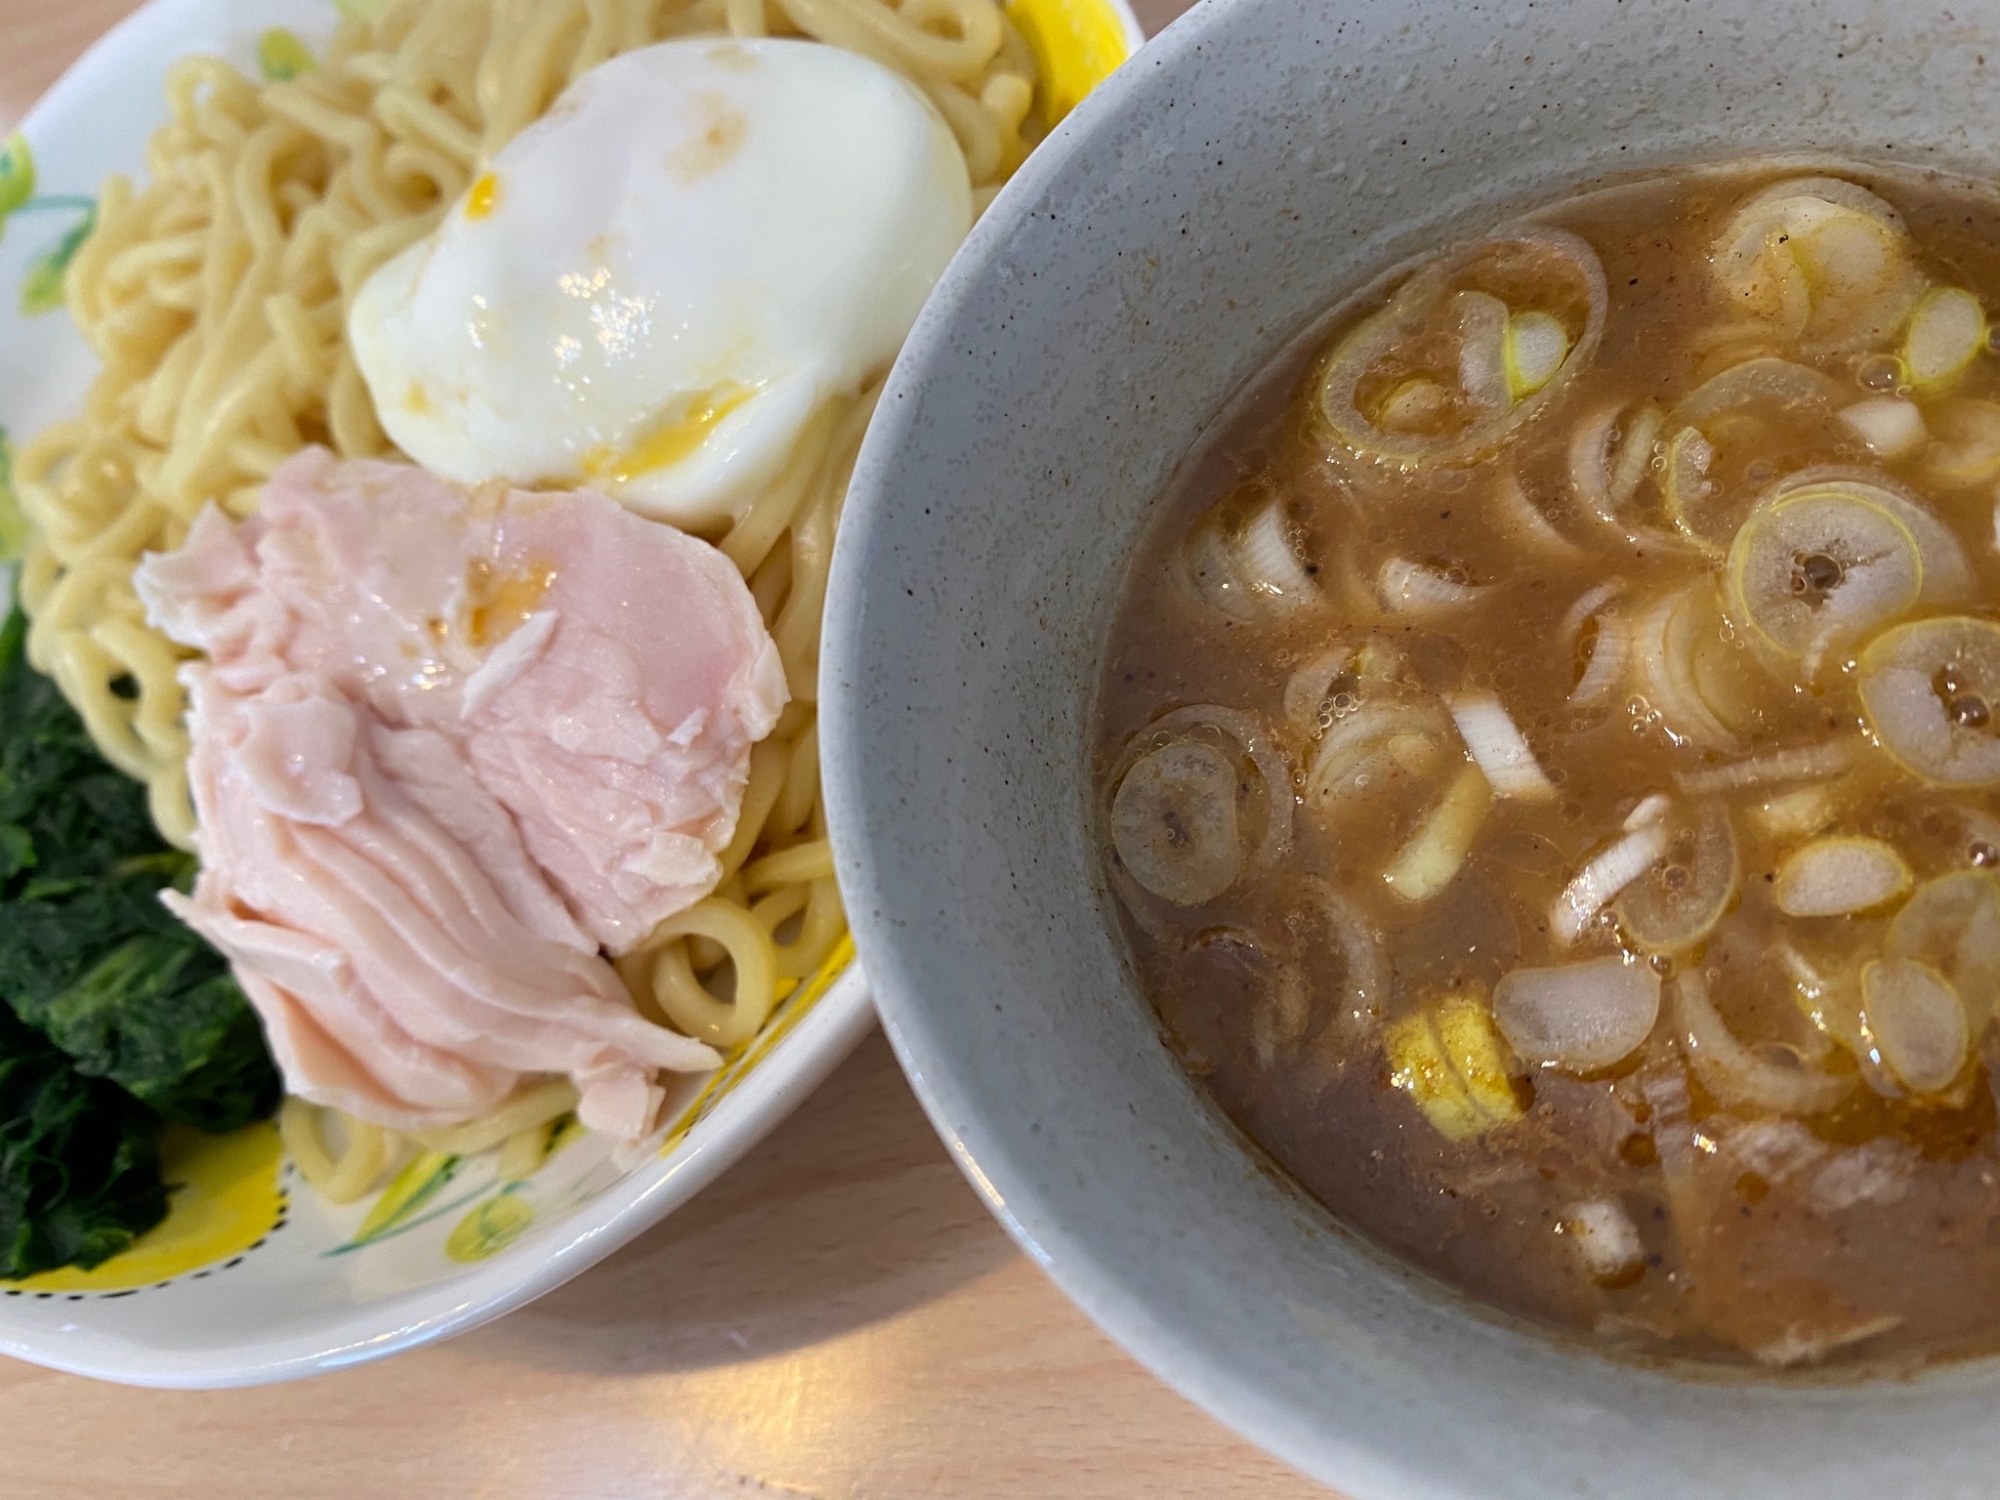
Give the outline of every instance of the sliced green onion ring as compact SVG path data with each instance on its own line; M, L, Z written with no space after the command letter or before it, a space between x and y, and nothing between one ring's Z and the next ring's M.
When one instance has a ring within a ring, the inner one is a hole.
M1903 624L1880 635L1861 655L1858 673L1859 694L1869 725L1882 748L1908 769L1933 782L1957 786L2000 785L2000 625L1968 616L1946 616Z
M1753 195L1740 206L1714 244L1710 258L1719 292L1743 313L1771 324L1785 337L1814 352L1845 352L1881 346L1894 336L1923 292L1923 280L1911 264L1908 234L1899 213L1885 201L1857 185L1827 176L1782 181Z
M1513 402L1521 401L1543 389L1557 374L1568 354L1571 342L1569 330L1553 315L1538 309L1511 316L1506 327L1504 360L1508 396Z
M1532 224L1501 232L1417 271L1384 308L1337 343L1322 362L1314 386L1313 416L1327 438L1358 458L1408 469L1468 463L1492 453L1539 413L1596 354L1608 300L1601 264L1587 242L1565 231Z
M1940 393L1957 382L1987 345L1988 319L1977 296L1959 287L1939 287L1926 293L1912 312L1901 355L1904 370L1912 387L1921 395Z
M1753 647L1782 664L1801 664L1807 679L1815 677L1828 655L1923 604L1957 603L1971 591L1971 571L1955 538L1927 509L1879 476L1822 468L1795 475L1773 488L1752 510L1731 546L1725 574L1729 611Z
M1675 954L1689 951L1708 937L1736 897L1741 876L1737 842L1727 811L1719 802L1703 802L1672 819L1664 852L1656 862L1623 889L1612 909L1631 945L1650 954Z
M1568 462L1571 487L1578 505L1632 542L1678 546L1678 540L1631 514L1639 490L1650 469L1666 418L1657 404L1647 399L1634 403L1619 400L1599 408L1578 425L1569 447Z
M1938 971L1951 983L1965 1007L1975 1041L1990 1020L2000 996L2000 882L1983 869L1960 870L1923 884L1891 920L1883 949L1886 957L1919 961Z
M1669 416L1661 483L1665 511L1677 532L1713 556L1723 556L1740 523L1755 486L1746 486L1745 469L1769 448L1769 428L1776 422L1824 421L1842 393L1835 381L1806 366L1770 355L1746 359L1712 377L1681 401Z
M1791 917L1850 916L1882 908L1910 892L1912 872L1895 847L1875 838L1838 836L1818 839L1786 855L1775 872L1773 891L1778 910Z
M1238 771L1222 751L1211 745L1182 740L1170 743L1139 758L1118 785L1112 804L1110 824L1114 847L1126 870L1145 890L1183 907L1213 900L1237 882L1244 865L1237 810Z
M1938 971L1916 960L1890 958L1867 963L1860 973L1865 1026L1885 1069L1905 1088L1918 1095L1942 1092L1958 1077L1969 1055L1971 1038L1965 1010L1955 989Z
M1728 1029L1711 1000L1705 978L1698 969L1688 969L1674 981L1672 1013L1678 1047L1703 1087L1725 1106L1757 1108L1800 1118L1831 1109L1852 1091L1852 1078L1781 1064L1748 1049Z
M1732 649L1721 635L1721 614L1711 582L1700 579L1653 602L1635 618L1632 645L1636 682L1661 726L1674 740L1722 750L1738 748L1738 738L1733 723L1755 715L1755 692L1739 692L1733 663L1726 654ZM1746 715L1741 702L1753 704Z

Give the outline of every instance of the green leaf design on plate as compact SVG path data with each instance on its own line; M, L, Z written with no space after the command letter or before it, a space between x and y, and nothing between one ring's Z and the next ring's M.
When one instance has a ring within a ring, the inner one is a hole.
M585 1133L572 1111L556 1117L540 1128L538 1137L510 1140L498 1158L497 1173L499 1180L505 1183L519 1183L534 1175L558 1152Z
M33 196L36 185L36 173L32 153L24 135L16 131L0 144L0 225L4 225L5 219Z
M444 1246L446 1256L455 1262L470 1263L486 1259L515 1241L533 1224L537 1213L531 1194L524 1184L515 1184L477 1207L454 1227Z
M13 448L5 428L0 426L0 563L17 561L25 550L29 530L25 517L20 509L13 484Z
M31 261L21 289L20 308L24 315L33 316L52 312L64 304L64 275L76 252L95 226L96 211L94 203L78 223L55 244Z
M389 0L335 0L336 9L347 18L366 23L371 23L379 19L388 7Z
M349 1242L350 1246L363 1245L384 1236L427 1204L458 1174L462 1159L452 1154L429 1152L418 1157L403 1168L384 1190Z
M295 32L283 27L273 27L261 34L257 46L257 60L260 72L266 80L274 82L287 81L313 69L317 64L308 46Z

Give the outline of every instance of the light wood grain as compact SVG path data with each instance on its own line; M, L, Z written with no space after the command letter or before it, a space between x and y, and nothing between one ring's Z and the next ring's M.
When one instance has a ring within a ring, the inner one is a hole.
M235 1393L133 1392L0 1361L0 1491L13 1500L272 1500L477 1496L484 1500L717 1500L767 1493L844 1500L1043 1500L1289 1500L1321 1493L1234 1438L1129 1362L1015 1252L937 1144L878 1034L767 1142L693 1204L598 1268L523 1311L454 1342L308 1383Z
M868 1042L803 1109L713 1189L602 1266L503 1322L445 1345L307 1383L255 1391L192 1394L127 1391L0 1360L0 1494L11 1500L368 1500L379 1496L500 1500L721 1500L761 1494L838 1500L1180 1500L1290 1500L1322 1493L1238 1440L1150 1378L1098 1333L1006 1240L936 1142L879 1035ZM88 42L132 7L129 0L0 0L0 131L9 127ZM1141 14L1156 27L1185 6L1141 1Z

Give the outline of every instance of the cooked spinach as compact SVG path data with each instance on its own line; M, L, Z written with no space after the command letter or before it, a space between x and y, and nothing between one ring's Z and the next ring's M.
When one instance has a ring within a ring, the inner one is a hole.
M279 1099L279 1081L256 1018L220 955L163 907L160 890L191 883L195 861L161 841L149 818L143 789L101 759L74 709L25 660L25 622L17 607L0 630L0 1000L0 1265L0 1277L27 1274L23 1266L94 1264L158 1220L165 1207L154 1142L162 1117L217 1132L266 1116Z
M64 1265L93 1266L128 1247L137 1235L163 1219L168 1205L157 1154L158 1117L114 1084L80 1074L61 1051L0 1006L0 1278L17 1279Z

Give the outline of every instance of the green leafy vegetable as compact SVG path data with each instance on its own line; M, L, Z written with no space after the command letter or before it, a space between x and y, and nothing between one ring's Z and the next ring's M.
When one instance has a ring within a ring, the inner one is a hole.
M167 1204L157 1153L158 1117L112 1083L78 1074L60 1050L22 1024L6 1007L0 1007L0 1278L17 1279L63 1265L93 1266L121 1251L165 1216Z
M126 940L53 995L26 1000L17 992L9 997L19 1015L62 1049L82 1073L111 1080L163 1115L210 1131L225 1131L268 1115L277 1102L277 1083L255 1015L213 951L185 930L142 932Z
M167 1212L156 1142L162 1115L211 1130L231 1129L271 1111L279 1082L253 1015L221 958L160 904L160 889L192 879L194 861L162 844L148 817L143 790L101 760L73 709L25 663L25 621L16 608L0 630L0 999L0 1220L0 1277L15 1279L67 1263L89 1267L122 1250Z
M167 1212L156 1142L163 1116L212 1131L232 1129L271 1112L280 1085L255 1016L220 956L162 905L160 890L192 881L195 861L163 844L149 818L143 789L104 762L54 684L30 670L25 659L26 622L16 607L0 629L0 1267L9 1280L65 1264L89 1267L124 1249Z
M143 789L101 761L80 720L51 682L28 669L24 656L25 622L17 609L0 632L0 919L0 993L18 1018L56 1044L84 1075L111 1080L165 1117L213 1131L232 1129L271 1112L280 1088L256 1019L221 956L161 905L160 889L192 881L194 861L162 843L149 820Z

